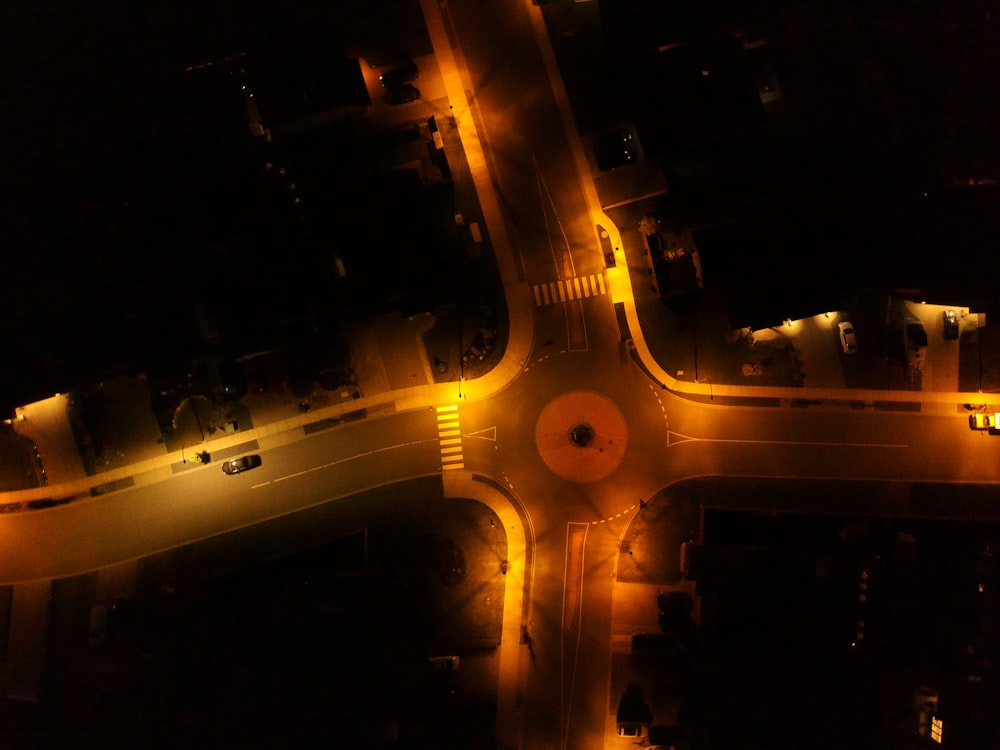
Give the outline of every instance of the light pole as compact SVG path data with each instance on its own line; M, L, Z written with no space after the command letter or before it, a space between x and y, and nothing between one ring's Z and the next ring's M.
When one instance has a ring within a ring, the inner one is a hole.
M189 399L191 406L201 438L202 442L204 442L205 438L204 430L201 423L197 410L194 399Z

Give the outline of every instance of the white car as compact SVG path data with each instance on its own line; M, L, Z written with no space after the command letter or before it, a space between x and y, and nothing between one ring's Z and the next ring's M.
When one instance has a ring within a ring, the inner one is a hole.
M619 737L642 738L646 736L647 732L647 726L641 722L629 722L621 721L617 723L617 732Z
M1000 419L1000 414L996 413L976 413L969 416L970 429L995 431L998 427L998 419Z
M843 351L849 354L857 352L857 343L855 333L852 322L844 321L838 324L839 337Z

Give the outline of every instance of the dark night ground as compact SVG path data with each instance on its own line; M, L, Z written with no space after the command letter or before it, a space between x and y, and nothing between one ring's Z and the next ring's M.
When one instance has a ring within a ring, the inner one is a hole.
M446 260L427 248L448 250L437 229L444 214L454 229L449 196L427 190L415 198L411 186L372 179L364 160L380 148L371 138L331 129L322 138L297 142L294 152L249 145L249 131L191 94L183 67L259 46L306 48L312 43L325 54L344 41L356 45L383 34L406 38L420 15L415 2L383 2L375 25L357 2L324 9L321 24L308 7L275 9L272 4L180 3L138 11L98 4L38 18L28 6L7 10L0 76L9 102L8 143L0 186L6 217L0 272L8 290L0 304L0 346L19 355L0 367L0 387L15 404L103 378L107 367L150 368L150 361L184 360L199 352L191 305L209 302L241 327L238 355L274 346L265 329L273 319L311 313L323 324L339 309L391 297L416 286L418 308L434 307L440 287L454 281L438 269ZM305 224L289 204L287 184L262 165L292 159L290 178L322 187L304 194ZM350 286L336 284L332 254L341 255L352 275ZM342 185L344 172L354 174L354 184Z
M988 542L996 550L1000 527L996 523L780 516L773 518L752 514L710 513L706 520L707 540L758 547L757 553L733 559L742 572L728 567L714 603L712 593L703 604L703 621L715 646L716 680L708 713L724 719L716 733L723 746L737 746L739 736L763 746L791 747L802 737L814 748L899 746L911 733L913 690L922 683L942 688L945 701L956 697L954 686L977 661L964 653L967 646L975 646L978 659L993 660L996 641L997 577L993 557L982 558ZM990 747L999 730L994 717L975 726L982 733L972 747ZM858 603L860 570L868 571L866 603ZM987 682L979 699L988 703L996 698L996 687ZM864 620L866 637L852 650L858 619ZM976 589L982 579L985 593Z
M176 82L184 65L278 39L272 30L283 27L305 47L314 35L329 49L341 37L351 43L410 32L413 2L381 4L378 26L365 21L361 3L339 3L337 18L318 23L309 10L282 11L277 22L269 5L234 10L219 2L175 4L130 15L117 6L89 6L39 19L26 7L8 11L0 72L10 97L7 166L0 175L8 222L0 270L6 279L0 345L19 356L0 371L0 381L16 382L20 393L59 380L147 357L150 341L183 355L192 347L191 303L209 298L251 327L255 308L280 315L331 305L329 248L351 258L358 273L351 286L382 298L409 284L424 293L418 306L456 282L441 275L449 257L422 256L418 248L439 246L425 201L408 202L397 186L352 186L335 202L319 191L307 196L315 247L300 241L277 186L216 153L201 153L191 123L211 124L208 113L192 110ZM949 14L918 6L882 25L876 12L858 16L856 29L839 10L803 9L715 2L681 12L638 0L607 3L608 40L623 65L612 74L636 108L636 121L671 164L708 151L726 152L726 174L734 162L752 162L773 198L747 218L744 237L705 255L706 278L737 295L763 266L772 275L767 283L783 287L782 273L820 277L835 291L862 281L913 288L931 279L961 292L990 230L991 196L981 188L973 201L929 211L916 197L941 174L986 176L995 157L979 135L993 114L981 92L993 69L989 24L974 24L976 5L949 4L959 28L949 33ZM689 54L659 71L638 59L658 35L702 32L723 21L744 24L757 35L788 26L800 34L777 43L786 97L799 111L800 132L743 143L718 134L751 115L739 73L723 49ZM717 201L732 178L706 167L708 201ZM675 210L700 195L698 186L677 180ZM339 153L363 160L366 147L347 139ZM721 86L702 85L701 62L714 69ZM677 91L684 91L683 117L678 118ZM669 125L683 122L688 130L674 132ZM301 161L322 165L312 152ZM904 33L907 23L924 33ZM663 79L644 80L646 70ZM391 28L391 19L411 19Z
M506 542L492 512L474 501L441 499L439 482L427 479L392 490L373 491L145 561L130 608L110 621L106 644L97 650L86 645L85 607L71 605L88 584L88 576L55 582L53 612L66 614L52 626L50 685L39 706L3 703L6 748L19 739L39 748L74 747L377 747L383 720L399 719L401 733L417 748L491 748L496 705L485 698L472 698L460 682L456 696L439 693L425 658L433 654L490 654L499 642L501 607L484 605L483 601L503 602L503 579L496 561L506 556ZM312 546L299 547L361 526L374 505L392 510L368 530ZM236 565L238 571L205 579L200 576ZM269 554L281 555L264 564L249 564ZM175 594L164 594L166 584L175 586Z
M717 747L789 748L906 747L912 732L913 689L924 683L939 688L949 709L992 705L997 693L992 678L976 685L962 678L995 658L999 588L994 554L1000 543L1000 526L996 522L880 518L868 514L899 494L878 483L797 482L722 478L684 481L651 500L629 529L619 569L619 580L673 585L679 581L680 542L698 537L700 507L705 506L704 541L713 554L691 564L701 600L701 643L696 678L687 686L686 720L706 726ZM995 515L995 492L988 488L918 485L907 493L913 512L940 516L945 509L975 517ZM974 733L966 747L987 749L1000 734L994 711L972 724ZM775 507L774 514L710 508L720 503ZM867 603L858 603L861 570L868 571ZM866 621L860 648L852 648L858 619ZM837 507L841 516L815 511ZM979 694L959 692L979 684ZM957 740L958 721L950 729Z

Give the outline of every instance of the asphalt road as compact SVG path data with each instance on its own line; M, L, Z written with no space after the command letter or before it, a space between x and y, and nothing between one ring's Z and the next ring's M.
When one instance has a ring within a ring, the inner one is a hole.
M5 519L7 553L0 562L0 581L9 582L59 578L152 554L327 502L376 485L439 471L441 465L435 414L429 409L364 421L308 435L300 433L297 441L247 447L246 453L258 453L263 460L262 466L239 475L226 476L216 463L174 474L165 470L154 477L142 476L138 487L46 510L17 514Z

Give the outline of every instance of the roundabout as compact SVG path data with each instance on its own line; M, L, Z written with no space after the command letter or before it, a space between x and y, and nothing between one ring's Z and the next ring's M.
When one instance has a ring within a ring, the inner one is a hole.
M552 400L542 411L537 421L535 432L536 445L543 461L551 471L565 480L580 483L596 482L610 475L620 464L627 446L628 430L622 413L610 399L596 392L584 390L566 392Z

